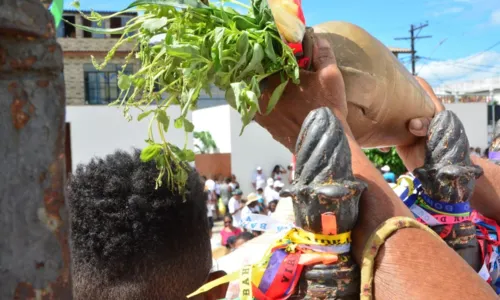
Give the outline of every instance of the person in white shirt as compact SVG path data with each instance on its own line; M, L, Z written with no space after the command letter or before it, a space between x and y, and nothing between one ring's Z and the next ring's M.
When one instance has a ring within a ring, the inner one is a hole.
M262 187L265 186L265 176L262 171L262 169L259 165L256 170L256 173L254 173L252 181L252 185L255 190L257 190L258 187Z
M211 178L210 178L205 181L205 186L210 192L214 192L215 190L215 185L216 185L215 181Z
M273 200L274 190L273 186L274 182L273 178L268 178L267 181L267 185L264 189L264 196L265 204L266 206L270 203L269 202Z
M242 191L238 189L237 189L233 191L233 197L229 200L228 204L229 214L232 216L233 220L233 226L236 227L240 227L241 219L241 211L244 207L241 203Z

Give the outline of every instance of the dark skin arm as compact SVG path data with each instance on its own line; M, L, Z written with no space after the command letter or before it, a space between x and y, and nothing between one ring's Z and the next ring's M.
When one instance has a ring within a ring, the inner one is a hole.
M301 85L288 87L271 117L260 116L255 119L284 145L292 149L300 129L300 125L310 110L322 106L328 106L341 121L344 127L352 154L353 173L368 184L368 188L361 198L358 222L352 234L354 259L360 264L361 254L368 238L383 221L395 216L412 216L412 214L390 188L379 172L368 159L354 139L346 120L347 106L343 79L331 50L327 43L319 43L314 51L313 64L316 72L301 71ZM404 229L397 232L388 239L377 258L377 264L374 281L375 295L378 299L497 299L492 289L450 248L430 234L422 230ZM269 90L264 92L263 105L267 104L270 94ZM448 280L451 272L454 280ZM275 124L286 124L281 126Z
M485 216L493 219L500 223L500 166L480 157L472 155L471 159L473 163L479 166L483 169L484 173L477 181L472 198L470 199L472 207ZM409 129L415 136L420 137L416 144L397 148L399 155L404 162L408 170L412 170L423 165L425 156L425 138L431 119L426 118L412 120L409 125ZM444 110L444 107L437 97L428 83L420 78L416 78L427 92L435 104L438 112Z

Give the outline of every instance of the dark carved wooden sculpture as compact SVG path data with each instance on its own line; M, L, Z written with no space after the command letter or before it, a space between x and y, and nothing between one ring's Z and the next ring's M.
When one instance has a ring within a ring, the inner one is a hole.
M479 166L473 165L470 159L469 144L463 125L456 115L450 111L443 111L434 117L429 128L426 150L425 166L415 169L414 174L421 182L425 193L434 200L452 204L463 203L469 200L475 186L476 179L482 175L482 170ZM444 238L445 242L467 261L477 272L481 266L481 252L475 235L476 229L472 222L468 221L458 224L454 224L449 234ZM438 225L431 228L439 234L444 230L446 225Z
M296 178L290 191L283 192L281 196L292 197L297 225L307 231L320 234L324 232L322 226L322 214L331 214L335 215L337 234L344 233L352 230L357 220L359 199L362 191L366 188L365 184L355 179L352 172L351 161L351 153L341 124L328 108L320 108L309 113L302 126L296 146ZM304 269L298 290L293 298L318 299L352 299L359 298L359 269L349 254L339 256L339 262L332 265L318 265Z
M500 165L500 119L496 124L495 130L494 130L492 142L489 150L489 154L490 160L494 162L499 165Z

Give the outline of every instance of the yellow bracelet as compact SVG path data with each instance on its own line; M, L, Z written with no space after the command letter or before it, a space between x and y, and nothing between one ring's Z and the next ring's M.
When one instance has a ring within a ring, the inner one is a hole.
M361 287L360 300L371 300L373 297L372 293L373 291L373 283L375 263L375 258L377 255L380 248L391 235L399 229L408 228L417 228L428 232L441 241L443 240L432 230L428 227L411 218L405 217L394 217L380 224L378 227L368 240L363 251L363 259L361 271Z

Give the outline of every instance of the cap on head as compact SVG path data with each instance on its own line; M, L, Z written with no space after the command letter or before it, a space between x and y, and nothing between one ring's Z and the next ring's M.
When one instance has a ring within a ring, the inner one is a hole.
M243 194L241 190L239 189L235 189L232 194L235 195L242 195Z
M386 172L390 172L391 169L390 168L388 165L386 165L382 167L381 170L381 171Z
M274 182L273 187L276 188L283 188L284 186L284 184L280 181L278 180Z
M259 165L256 169L258 171L262 171L262 169Z
M273 178L268 178L267 181L267 186L273 186L274 182Z

